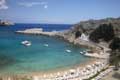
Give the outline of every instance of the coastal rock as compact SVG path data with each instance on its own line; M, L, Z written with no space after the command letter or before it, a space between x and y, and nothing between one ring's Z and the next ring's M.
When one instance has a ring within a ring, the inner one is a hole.
M65 35L64 33L65 38L69 39L68 40L72 38L74 42L74 40L75 38L79 37L81 33L83 33L89 35L89 39L93 42L99 43L97 42L106 41L108 43L116 36L120 37L120 18L105 18L107 19L95 20L81 21L80 23L73 25L73 27L67 32L66 33ZM78 33L79 31L79 35Z

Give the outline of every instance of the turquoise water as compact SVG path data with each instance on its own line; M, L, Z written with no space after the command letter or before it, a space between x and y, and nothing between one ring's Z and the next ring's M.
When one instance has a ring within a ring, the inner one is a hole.
M84 56L80 54L80 50L81 51L85 50L85 48L74 46L73 45L66 42L62 40L51 37L42 36L28 35L17 34L12 31L4 30L5 31L0 31L0 74L18 74L22 73L39 72L44 72L52 70L66 68L73 67L74 65L82 63L89 60L89 58ZM24 40L28 40L32 42L32 45L28 47L27 47L21 44L22 40L23 42ZM68 49L72 51L70 53L66 52L67 48ZM48 47L44 46L44 44L48 44Z

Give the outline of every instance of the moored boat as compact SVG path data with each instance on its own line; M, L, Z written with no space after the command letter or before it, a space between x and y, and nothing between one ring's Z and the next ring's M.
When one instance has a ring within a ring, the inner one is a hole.
M31 46L31 42L26 40L24 41L23 41L20 43L26 46Z
M66 52L70 53L71 51L72 50L68 50L67 48Z

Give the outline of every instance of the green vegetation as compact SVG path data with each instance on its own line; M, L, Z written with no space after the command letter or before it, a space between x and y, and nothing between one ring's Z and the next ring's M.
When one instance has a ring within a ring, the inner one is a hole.
M108 69L108 67L104 69L103 68L100 72L96 72L98 73L88 79L84 79L87 80L91 80L99 75L99 74L107 69Z
M114 65L115 66L115 70L118 70L119 69L120 57L120 38L116 37L115 37L110 45L110 47L112 50L110 56L110 60L109 58L110 65Z
M82 33L79 31L78 30L75 34L75 38L76 38L80 37Z
M99 42L99 40L102 40L107 42L113 39L115 35L114 36L114 32L112 24L102 24L91 33L89 38L90 38L91 41L95 42ZM109 36L108 37L108 35L109 35Z

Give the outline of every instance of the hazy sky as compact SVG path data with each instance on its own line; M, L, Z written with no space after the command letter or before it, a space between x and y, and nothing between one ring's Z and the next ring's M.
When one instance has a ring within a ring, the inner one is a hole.
M0 19L5 19L10 20L14 22L25 23L72 23L76 23L82 20L93 19L99 19L109 17L119 17L120 15L120 0L0 0Z

